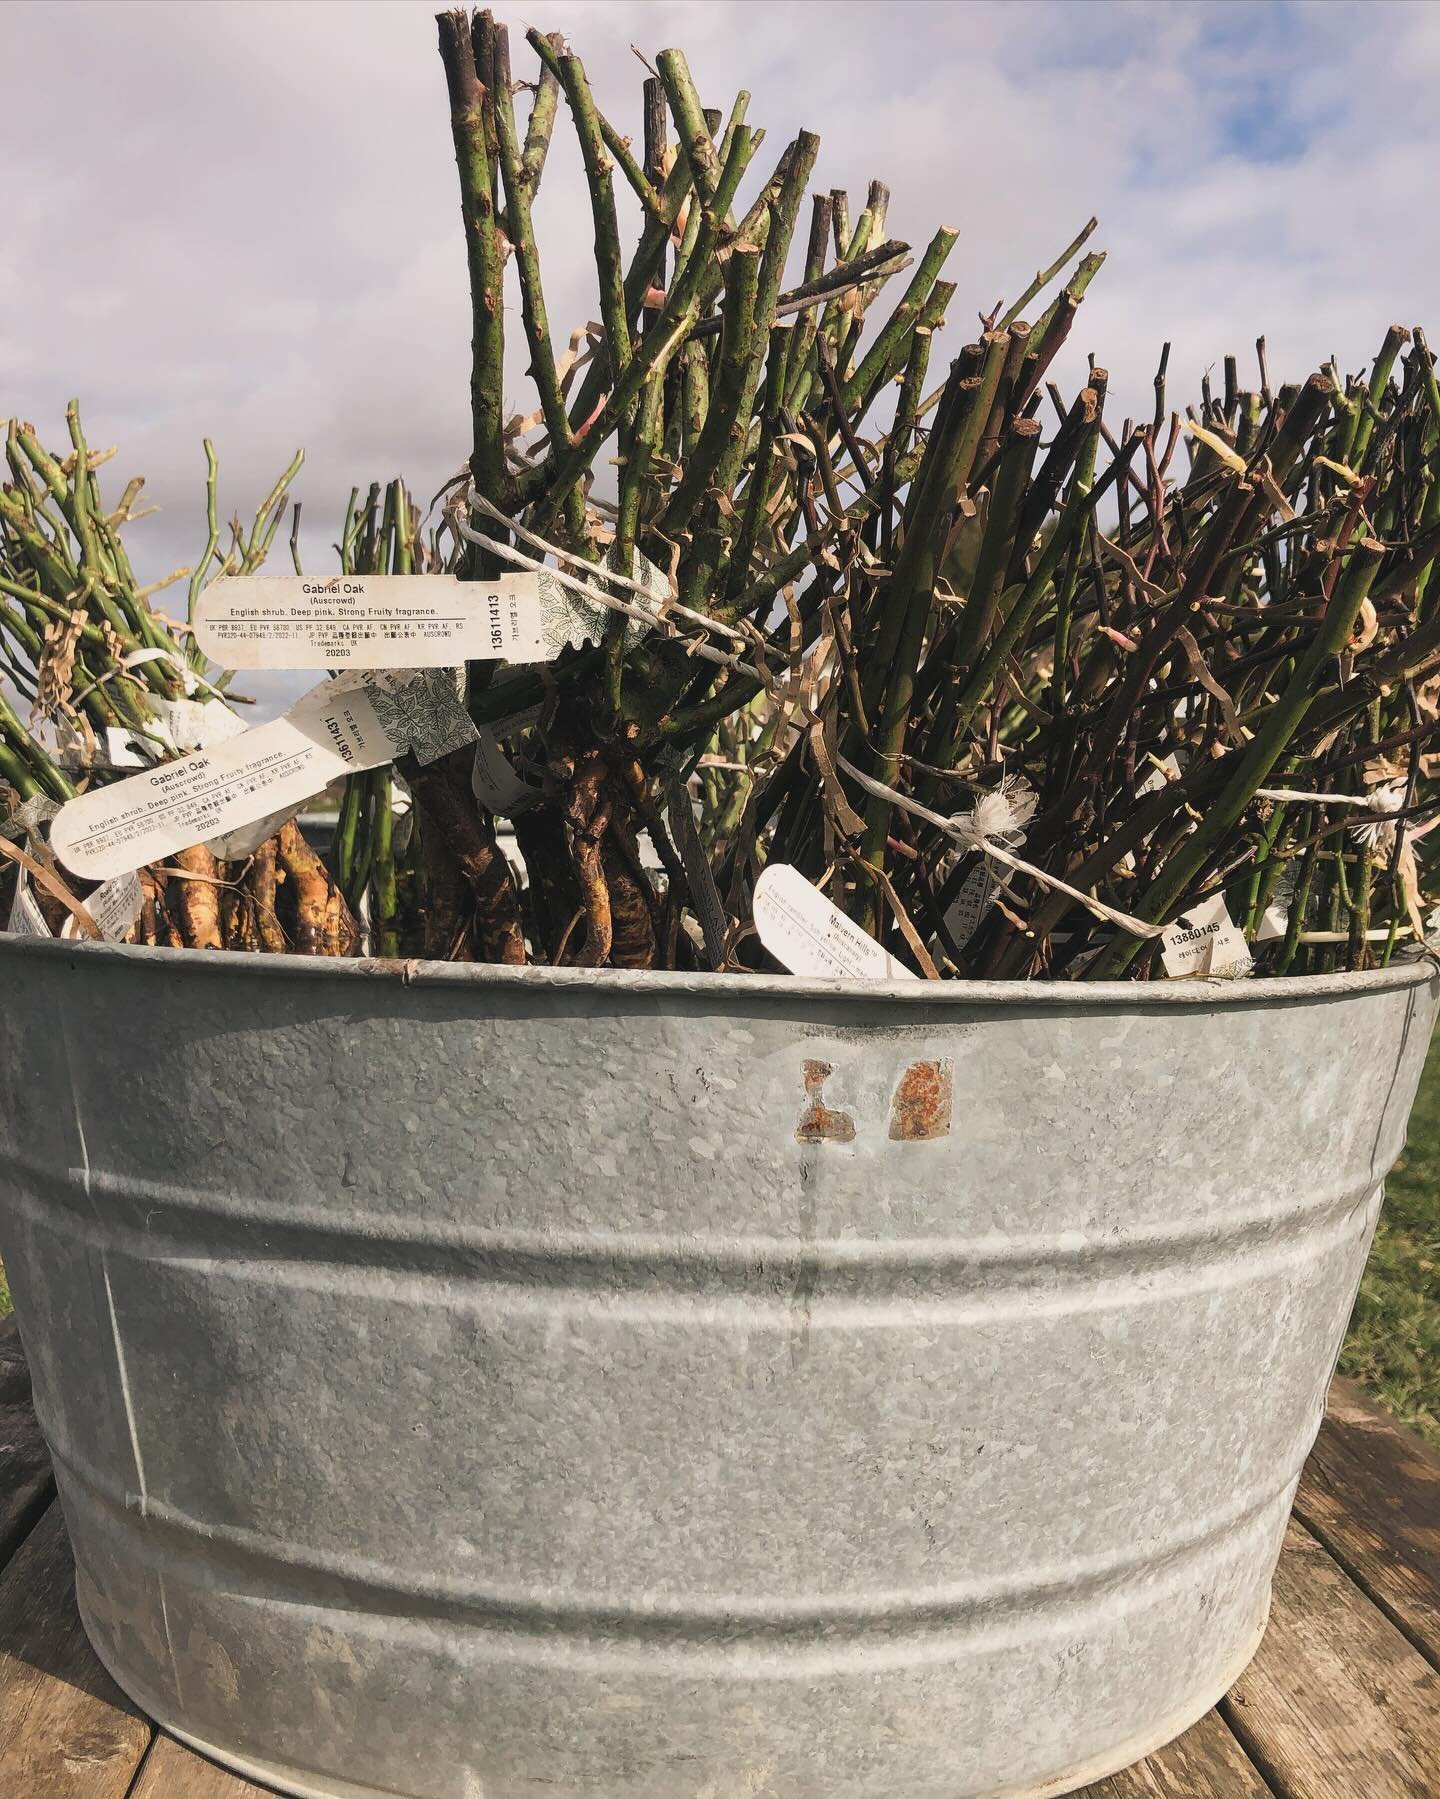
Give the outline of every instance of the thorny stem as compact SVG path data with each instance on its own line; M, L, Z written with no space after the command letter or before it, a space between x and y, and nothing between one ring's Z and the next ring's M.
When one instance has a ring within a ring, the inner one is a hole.
M471 398L473 444L470 469L478 489L504 508L512 485L505 460L503 442L503 260L493 198L492 171L485 129L485 91L476 68L472 37L463 8L437 15L439 46L450 98L452 135L460 181L462 213L469 268L473 320Z

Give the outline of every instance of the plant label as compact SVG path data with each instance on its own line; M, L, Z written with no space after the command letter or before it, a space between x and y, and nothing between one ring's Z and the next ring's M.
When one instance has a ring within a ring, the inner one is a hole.
M493 813L511 815L531 804L539 797L536 788L522 778L508 759L492 731L484 727L479 727L471 778L471 786L476 798Z
M1184 911L1177 921L1166 929L1160 940L1164 968L1169 977L1235 978L1249 973L1253 964L1244 936L1230 918L1223 893L1218 893Z
M978 928L993 899L995 883L990 869L983 858L969 874L944 914L945 926L956 947L963 950Z
M20 866L17 871L18 879L6 927L11 934L50 937L52 933L30 887L28 870Z
M1277 903L1270 903L1263 913L1255 934L1257 943L1284 938L1287 933L1289 921L1289 906Z
M99 885L83 902L106 941L121 942L127 940L139 920L143 904L143 890L137 873L129 871ZM70 914L60 929L62 938L73 939L81 936L77 920Z
M413 753L422 764L476 740L475 728L458 700L452 670L350 676L321 683L279 718L205 750L147 770L65 803L51 826L51 849L70 870L86 878L103 879L136 869L198 842L211 841L268 816L294 809L339 777L386 764L402 753Z
M198 598L194 622L197 644L206 655L224 667L240 669L379 669L444 667L471 660L546 661L557 653L546 637L544 579L536 574L519 574L484 582L462 581L454 575L347 575L330 577L234 576L217 579Z
M761 874L754 890L753 918L764 947L792 973L803 976L840 979L910 980L919 978L844 914L791 865L771 863Z

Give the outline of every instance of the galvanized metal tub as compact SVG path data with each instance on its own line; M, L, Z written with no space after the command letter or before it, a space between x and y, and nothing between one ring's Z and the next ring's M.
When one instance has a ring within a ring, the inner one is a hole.
M1060 1792L1142 1756L1200 1716L1245 1665L1263 1630L1271 1572L1421 1068L1437 997L1428 962L1361 977L1213 985L862 987L780 980L317 963L0 939L0 1234L76 1554L85 1626L115 1678L153 1717L222 1760L296 1793L454 1799L926 1799Z

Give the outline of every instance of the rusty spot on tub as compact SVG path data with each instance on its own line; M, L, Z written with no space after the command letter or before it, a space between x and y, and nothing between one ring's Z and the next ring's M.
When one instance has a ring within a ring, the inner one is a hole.
M919 1061L910 1065L902 1076L892 1101L889 1134L890 1140L925 1141L947 1136L950 1131L952 1107L952 1068L948 1061Z
M855 1123L849 1115L824 1105L822 1097L823 1084L833 1071L832 1065L825 1061L806 1059L803 1064L803 1076L807 1102L796 1128L796 1140L803 1143L827 1141L850 1142L855 1138Z

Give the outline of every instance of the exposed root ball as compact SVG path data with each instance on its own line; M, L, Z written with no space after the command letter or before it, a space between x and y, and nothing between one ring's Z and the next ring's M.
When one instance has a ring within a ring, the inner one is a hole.
M656 964L657 949L656 908L649 882L641 864L632 823L625 808L617 805L601 845L601 864L609 892L612 927L611 961L618 968L653 968Z
M522 966L527 960L518 897L511 869L496 841L493 819L486 813L477 813L468 788L469 753L463 751L414 771L408 776L414 797L432 828L442 833L474 897L476 939L483 960Z
M246 880L257 947L268 953L283 954L288 945L277 911L277 841L272 837L258 847L254 855Z
M321 859L305 840L297 823L292 819L281 828L277 838L277 853L288 880L294 884L295 920L293 949L296 954L323 955L331 952L328 948L330 881Z
M186 946L199 949L219 949L224 947L220 915L219 865L212 853L201 844L179 851L172 859L177 869L186 872L172 874L169 879L167 897Z
M538 804L517 813L514 822L517 844L526 866L533 932L537 955L553 963L559 954L571 922L582 908L562 812L555 804Z

